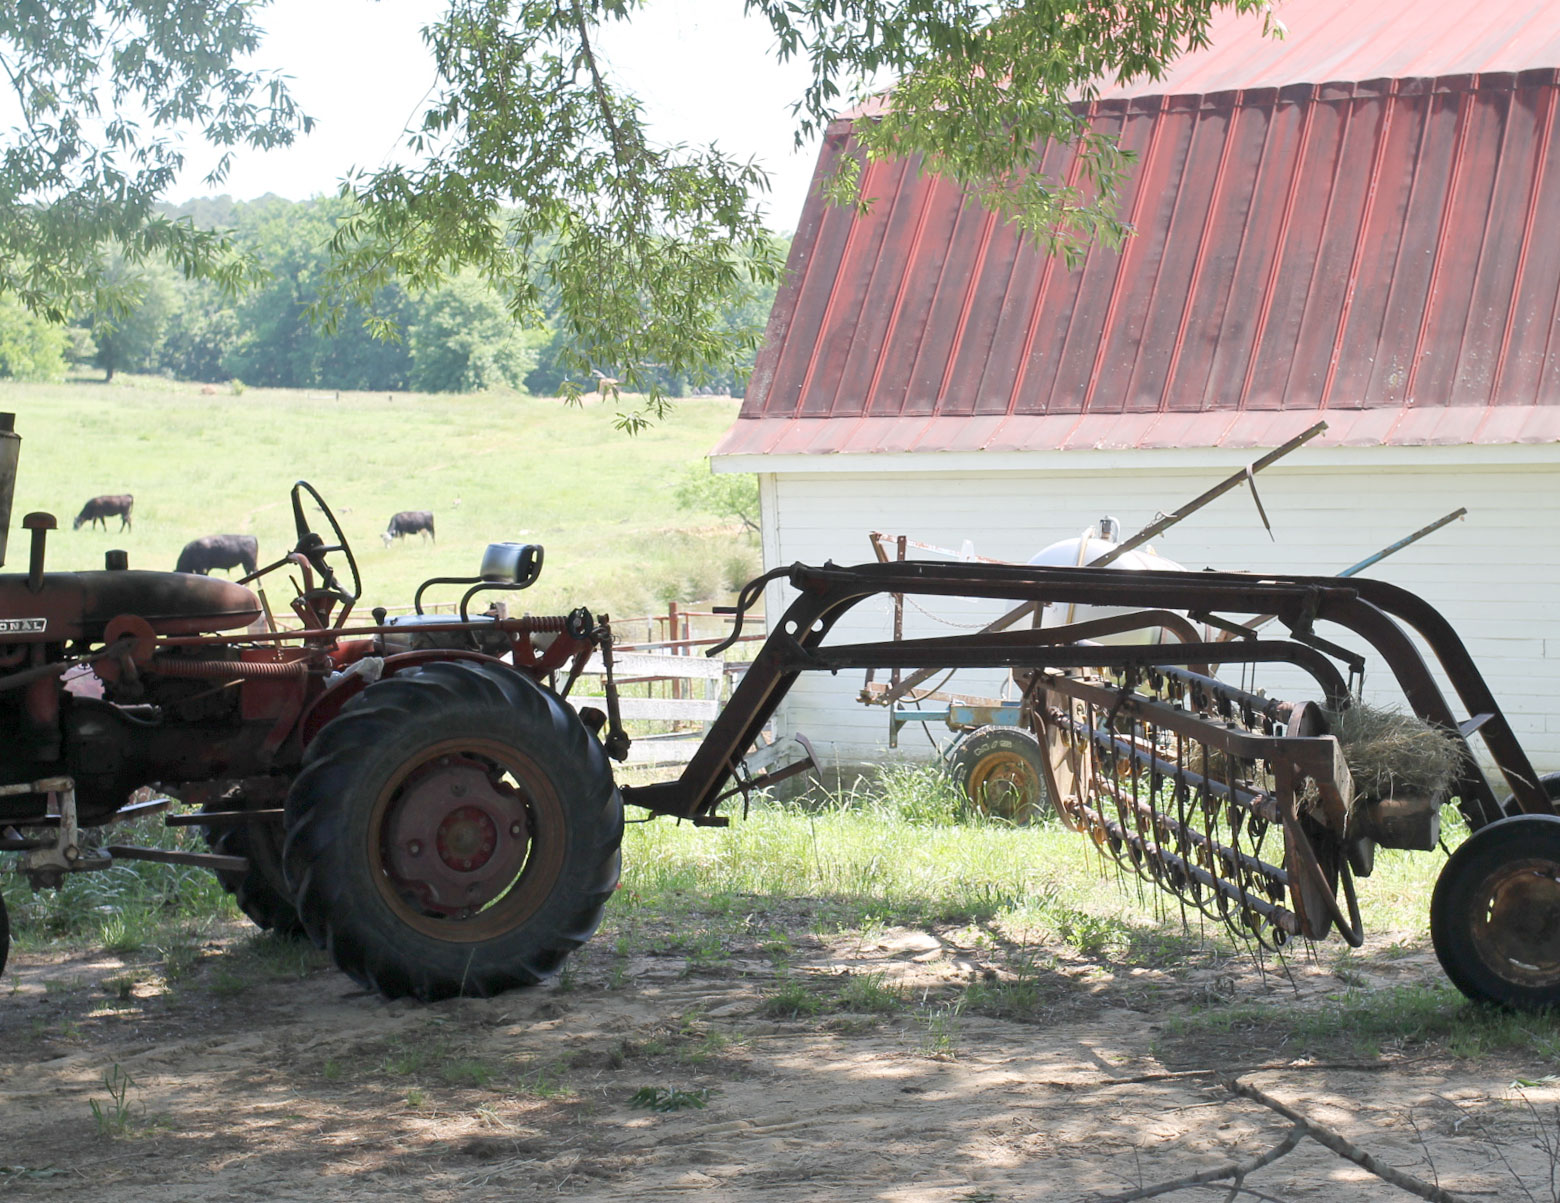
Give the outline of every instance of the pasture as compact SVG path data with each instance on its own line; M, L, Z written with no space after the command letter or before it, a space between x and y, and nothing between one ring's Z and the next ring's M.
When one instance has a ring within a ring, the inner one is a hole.
M111 384L76 382L59 385L0 383L0 409L15 411L22 444L8 568L25 565L26 541L19 529L21 515L34 510L53 512L63 528L51 537L48 564L52 570L101 568L107 548L126 548L132 568L172 569L185 542L209 534L255 534L262 564L277 560L295 541L287 491L300 477L315 485L337 513L363 572L363 606L409 604L417 584L429 576L473 576L488 541L540 542L547 548L543 577L511 608L546 613L581 605L622 616L662 611L667 600L696 601L723 594L758 571L757 547L732 520L678 509L671 493L686 471L702 460L735 415L737 403L724 398L681 401L670 421L631 438L612 429L613 404L591 399L583 408L517 395L330 394L258 389L204 396L197 385L121 376ZM134 494L133 531L70 529L85 500L106 493ZM437 543L414 537L385 548L379 538L393 512L428 509L437 517ZM271 589L273 605L285 601L286 590Z

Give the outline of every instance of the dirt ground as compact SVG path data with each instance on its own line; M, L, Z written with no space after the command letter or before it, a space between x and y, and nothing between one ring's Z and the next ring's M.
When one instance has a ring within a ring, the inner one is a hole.
M1468 1198L1554 1200L1557 1092L1534 1055L1460 1058L1434 1044L1332 1060L1295 1056L1283 1024L1223 1035L1172 1022L1215 999L1246 998L1281 1015L1318 1004L1344 987L1322 959L1301 957L1286 975L1247 961L1207 961L1171 975L1077 956L1050 956L1025 1021L990 1018L938 1002L1001 972L967 933L889 930L846 943L796 936L781 960L758 939L725 945L718 957L596 947L559 982L490 999L423 1005L368 996L311 952L282 973L279 955L236 925L209 932L173 987L113 955L16 955L0 986L0 1196L147 1200L282 1199L315 1202L396 1194L438 1200L531 1197L941 1201L1100 1200L1258 1156L1281 1142L1291 1123L1269 1107L1230 1095L1214 1072L1233 1073L1394 1168ZM1309 1139L1245 1180L1246 1199L1392 1201L1413 1197ZM1432 957L1420 950L1374 958L1349 984L1369 990L1441 979ZM781 998L835 997L854 980L858 1005L785 1016ZM1229 1182L1186 1186L1169 1198L1229 1198ZM655 1090L669 1110L640 1107Z

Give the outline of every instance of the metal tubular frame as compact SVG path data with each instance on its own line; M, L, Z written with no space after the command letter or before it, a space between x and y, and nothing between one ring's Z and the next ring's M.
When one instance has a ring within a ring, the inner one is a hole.
M1358 635L1380 654L1418 716L1465 739L1476 730L1524 813L1555 813L1524 750L1462 642L1446 619L1423 599L1401 588L1370 579L1207 572L1160 572L906 561L849 566L796 564L768 576L784 576L799 594L783 614L682 774L671 782L623 787L624 801L658 814L711 822L723 788L800 673L865 667L898 668L1005 666L1034 669L1075 664L1137 666L1282 659L1311 673L1333 701L1343 678L1324 651L1342 652L1313 634L1317 622L1332 622ZM826 638L840 619L860 602L882 593L987 598L1017 602L1067 603L1238 616L1274 615L1291 631L1291 641L1259 640L1255 636L1214 644L1076 649L1055 645L1053 630L1005 632L824 648ZM1479 828L1505 813L1491 785L1470 756L1456 792L1472 827ZM1416 632L1435 656L1471 719L1460 724L1408 631ZM739 608L735 632L759 591L750 585Z

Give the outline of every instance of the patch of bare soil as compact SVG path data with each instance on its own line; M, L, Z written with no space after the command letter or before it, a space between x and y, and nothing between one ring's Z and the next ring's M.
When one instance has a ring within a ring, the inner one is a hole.
M15 956L0 993L0 1195L149 1201L291 1199L314 1202L407 1194L425 1199L630 1198L957 1200L1099 1200L1256 1158L1281 1143L1292 1123L1267 1105L1232 1095L1216 1074L1240 1073L1241 1080L1396 1169L1470 1199L1553 1199L1555 1090L1530 1061L1389 1048L1378 1056L1296 1057L1282 1018L1339 992L1342 983L1313 959L1283 971L1209 959L1171 974L1051 951L1021 983L969 933L893 930L839 943L793 935L782 956L762 940L726 944L714 955L594 946L563 980L532 991L424 1006L366 995L329 967L280 978L253 955L254 939L237 927L220 931L173 989L109 956ZM1413 1197L1310 1138L1243 1180L1250 1199L1374 1201ZM1231 995L1265 1006L1281 1021L1234 1036L1178 1026L1174 1018ZM1431 958L1372 958L1366 988L1440 981ZM1023 999L1022 1019L979 1014L969 1004L973 983ZM1165 1198L1227 1198L1230 1179L1213 1189L1189 1184Z

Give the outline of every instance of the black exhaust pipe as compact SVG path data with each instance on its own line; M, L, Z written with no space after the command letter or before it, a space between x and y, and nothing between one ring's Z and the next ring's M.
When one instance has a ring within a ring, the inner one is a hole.
M20 438L14 431L15 413L0 412L0 567L4 563L19 456Z

